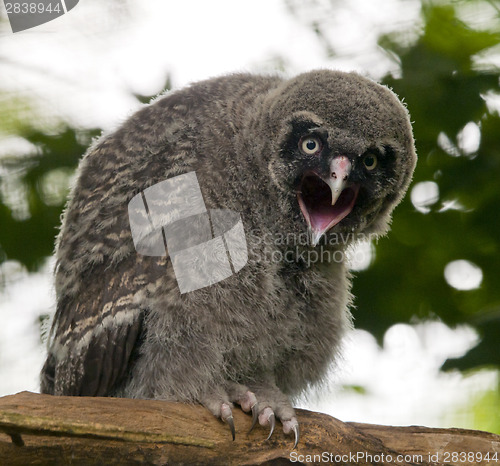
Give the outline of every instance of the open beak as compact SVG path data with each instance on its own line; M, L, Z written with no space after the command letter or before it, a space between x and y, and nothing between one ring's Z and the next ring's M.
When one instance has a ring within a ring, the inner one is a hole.
M323 177L312 171L306 173L302 179L297 196L300 208L308 225L313 246L317 245L321 237L329 230L336 225L352 211L360 187L348 181L352 166L347 156L338 156L331 161L328 177Z

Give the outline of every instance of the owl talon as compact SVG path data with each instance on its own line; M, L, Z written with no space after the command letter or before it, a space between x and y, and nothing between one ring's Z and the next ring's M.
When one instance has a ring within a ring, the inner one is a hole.
M285 434L290 434L293 430L295 439L293 448L292 449L296 448L300 439L300 432L299 425L296 418L297 417L293 417L289 420L283 421L283 430Z
M274 413L271 413L268 419L268 421L270 425L270 432L266 440L269 440L271 437L274 431L275 427L275 417Z
M233 417L232 415L225 420L229 426L231 431L232 439L234 442L235 438L235 429Z
M228 403L222 403L221 410L221 419L229 425L231 431L233 442L235 439L235 430L234 421L231 408Z
M250 434L254 428L258 421L259 413L258 408L258 404L257 402L251 407L252 415L252 423L250 428L248 432L248 434Z
M297 447L300 437L299 425L297 424L293 426L292 429L294 431L295 439L294 445L292 449L293 451Z

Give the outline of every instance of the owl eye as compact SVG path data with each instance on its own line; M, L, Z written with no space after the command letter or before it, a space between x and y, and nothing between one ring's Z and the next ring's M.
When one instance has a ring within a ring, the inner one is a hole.
M309 137L302 138L299 143L299 147L302 152L307 155L315 155L320 152L322 148L322 144L319 138L311 136L307 136Z
M371 171L376 168L377 164L377 158L375 154L371 153L370 153L366 155L365 156L363 160L364 165L367 170Z

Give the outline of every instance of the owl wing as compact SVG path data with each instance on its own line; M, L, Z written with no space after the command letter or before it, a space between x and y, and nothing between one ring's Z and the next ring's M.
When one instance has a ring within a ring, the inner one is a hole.
M148 286L152 286L165 270L166 257L154 258L134 255L121 262L115 267L108 267L104 264L93 267L86 272L87 276L82 278L84 285L76 298L63 298L59 300L53 326L48 358L42 371L42 392L60 395L83 396L107 396L113 393L126 376L137 352L143 333L143 319L148 310L141 306L137 296Z

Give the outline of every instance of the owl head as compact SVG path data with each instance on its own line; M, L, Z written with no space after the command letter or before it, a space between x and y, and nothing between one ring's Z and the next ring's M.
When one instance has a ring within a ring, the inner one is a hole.
M401 200L409 185L416 162L416 155L408 112L394 93L387 88L357 74L323 70L302 74L284 83L265 99L263 122L270 132L268 152L268 167L270 182L279 191L279 205L286 215L293 219L295 231L308 230L313 247L329 235L349 232L382 235L388 231L392 211Z

